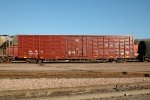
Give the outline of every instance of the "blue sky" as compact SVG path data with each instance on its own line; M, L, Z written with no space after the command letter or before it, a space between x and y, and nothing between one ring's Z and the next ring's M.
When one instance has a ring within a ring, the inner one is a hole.
M134 35L136 39L137 38L150 38L150 0L0 0L0 34L6 34L10 35L19 34L88 34L93 35L91 34L102 35Z

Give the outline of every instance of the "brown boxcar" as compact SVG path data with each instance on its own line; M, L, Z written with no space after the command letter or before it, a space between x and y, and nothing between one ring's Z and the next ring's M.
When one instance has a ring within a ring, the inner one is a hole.
M88 59L92 60L101 59L114 59L125 58L129 59L130 58L134 58L134 43L133 36L110 36L82 35L18 35L18 58L25 58L34 59L53 60L62 59L66 60L75 59Z

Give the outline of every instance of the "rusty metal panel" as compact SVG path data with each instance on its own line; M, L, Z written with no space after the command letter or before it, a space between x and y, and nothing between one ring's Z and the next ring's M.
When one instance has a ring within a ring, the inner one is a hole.
M120 50L118 51L120 51L119 55L120 53L119 58L124 58L125 56L125 43L124 39L125 41L124 36L120 36L120 48L119 46Z
M129 46L130 42L130 37L129 36L125 36L125 58L130 58L130 44Z
M19 36L19 50L20 54L19 52L19 57L28 58L45 59L66 59L66 36L62 36L48 35L49 36L42 35L38 36L38 35L33 36L29 35L30 36ZM26 40L28 41L25 41Z
M18 55L18 45L13 45L11 46L6 48L6 55L9 56L17 57Z
M109 58L114 58L115 57L114 44L114 36L109 36L109 44L108 42L109 46Z
M97 59L96 58L98 59L99 57L99 47L98 40L99 42L98 36L93 36L93 58Z
M60 59L61 57L61 36L50 36L50 58L53 59Z
M134 44L134 54L137 58L138 54L138 44Z
M62 59L66 59L67 57L67 36L61 36L61 57Z
M114 39L114 56L115 54L114 58L119 58L120 54L120 49L119 44L120 46L119 37L120 36L115 36Z
M75 59L80 59L81 58L82 60L83 54L83 37L82 36L78 36L74 35L75 36L67 36L67 46L68 58ZM84 44L84 51L86 47L85 46ZM85 55L85 50L84 52L84 57ZM84 42L85 44L85 41Z
M37 50L38 57L41 59L48 59L50 55L50 45L49 36L39 36L39 39L37 39L38 41L37 45L40 46L36 48L40 48Z
M91 36L87 36L87 57L88 59L92 59L93 57L93 37Z
M104 36L104 54L103 54L105 59L107 59L109 56L109 36Z
M88 43L87 38L88 37L83 36L83 40L82 38L83 41L82 46L83 44L83 49L82 47L83 53L83 58L85 58L86 60L87 56L88 51L87 53L88 50L87 47L87 41Z
M97 57L101 58L104 58L104 37L103 36L99 36L98 38L98 42L99 50L98 48L99 56Z
M133 36L128 37L131 39L129 40L130 42L129 46L130 44L130 58L134 58L135 57L134 50L134 40Z

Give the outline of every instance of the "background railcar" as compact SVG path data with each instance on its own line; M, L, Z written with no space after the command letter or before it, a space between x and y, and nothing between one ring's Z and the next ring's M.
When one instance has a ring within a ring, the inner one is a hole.
M140 61L150 61L150 39L144 39L140 41L138 47L138 55L139 53L138 58Z
M10 36L4 35L0 35L0 62L4 62L8 61L9 56L6 51L6 50L11 44L12 38Z

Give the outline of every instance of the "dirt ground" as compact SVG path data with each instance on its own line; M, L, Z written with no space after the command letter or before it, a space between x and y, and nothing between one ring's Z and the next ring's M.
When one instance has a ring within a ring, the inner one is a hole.
M74 96L69 96L53 97L37 98L32 98L27 100L150 100L150 93L147 89L146 91L135 91L129 92L130 91L126 92L128 91L124 92L111 93L91 94L81 95L77 96L78 95ZM126 93L132 93L134 92L134 96L133 94L128 96L125 96ZM26 100L28 99L23 99ZM145 93L147 94L144 94Z
M132 63L52 63L34 64L18 63L4 64L0 64L0 78L104 78L102 77L107 78L130 77L150 77L150 63L144 63L134 62Z
M133 83L131 84L125 84L111 85L107 86L107 85L82 87L66 88L62 88L48 89L50 88L44 89L40 89L24 90L6 91L1 91L0 94L0 100L38 100L149 100L150 94L149 85L150 87L149 83Z
M146 62L128 62L126 63L47 63L37 64L17 63L6 63L0 64L0 80L5 79L16 79L18 80L26 78L29 79L33 78L37 79L44 78L91 78L121 78L142 77L147 77L149 80L150 74L150 63ZM74 100L149 100L150 98L150 90L149 92L150 87L150 83L148 83L147 90L143 89L144 88L139 88L139 85L134 87L130 89L134 91L130 91L126 90L123 89L120 93L120 90L113 88L112 87L112 91L107 91L109 92L104 94L101 96L106 96L105 98L101 98L99 92L94 92L92 91L89 95L86 90L84 95L84 93L82 94L82 89L79 89L80 91L73 93L78 95L74 95L69 98L68 98L68 94L63 96L64 100L65 100L65 98L69 99ZM12 91L4 91L6 92L6 96L4 95L2 96L2 100L13 100L12 95L15 95L16 99L19 97L29 95L34 96L30 99L32 100L45 100L54 99L58 100L57 95L52 97L45 97L43 95L45 94L41 94L43 96L36 98L36 92L39 96L39 92L37 93L37 91L29 92L31 90L21 90L28 93L18 94L12 94L16 92ZM28 100L29 98L18 98ZM1 96L4 92L3 90L0 94ZM7 96L8 92L12 92L9 95L8 94ZM135 88L135 87L139 90L134 90ZM62 98L60 95L60 100L62 100ZM62 94L66 93L65 90ZM93 88L89 86L88 86L88 88ZM43 92L47 94L49 92ZM133 95L128 95L128 94L132 94ZM47 90L48 89L44 90L47 91ZM58 91L60 90L59 88ZM96 90L99 91L101 90ZM20 93L22 92L17 92Z
M130 62L126 63L48 63L36 64L20 63L10 63L0 64L0 70L14 70L23 71L21 70L26 71L34 71L32 70L37 71L69 71L74 70L83 71L81 70L86 71L99 71L103 72L102 71L106 72L110 71L108 72L130 72L143 71L141 72L146 71L150 71L150 63L146 62Z

